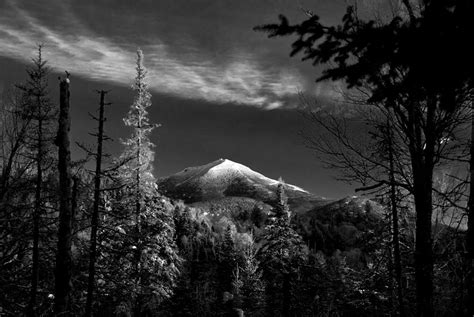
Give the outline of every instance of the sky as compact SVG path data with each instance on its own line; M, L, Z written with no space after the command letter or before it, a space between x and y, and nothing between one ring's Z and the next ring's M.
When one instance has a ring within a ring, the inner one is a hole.
M36 44L44 44L43 54L51 69L50 90L53 101L59 98L57 75L67 69L71 74L72 141L94 144L94 140L88 133L94 130L95 121L91 121L88 114L96 111L99 99L95 89L111 90L106 97L112 104L107 109L106 132L114 141L107 144L107 151L116 155L121 152L120 138L126 138L130 132L122 121L133 99L131 84L134 78L136 53L138 47L144 52L153 105L150 109L151 121L162 125L152 134L152 140L156 145L155 176L161 177L175 173L189 166L202 165L223 157L241 163L271 178L283 177L286 182L300 186L317 195L335 198L353 194L352 186L335 180L335 172L327 169L305 145L299 133L308 124L298 110L301 105L298 93L324 100L337 98L337 84L314 82L322 70L296 57L289 58L291 38L268 39L266 35L252 30L257 25L276 22L279 14L284 14L295 23L306 19L301 8L309 9L320 16L324 23L336 24L345 12L346 1L341 0L117 0L0 0L0 93L16 83L24 81L26 76L25 68L36 54ZM82 155L79 149L73 148L74 159L79 159Z

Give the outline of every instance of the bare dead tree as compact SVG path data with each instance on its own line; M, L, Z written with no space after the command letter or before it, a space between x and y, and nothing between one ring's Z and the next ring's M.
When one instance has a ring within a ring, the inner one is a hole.
M95 265L97 254L97 235L99 224L99 211L101 195L102 162L104 134L104 124L105 120L104 113L106 103L105 102L105 96L107 92L103 90L97 92L100 94L99 118L95 118L98 122L97 145L97 152L95 153L96 163L94 182L94 195L93 210L91 222L90 250L89 261L89 270L87 296L85 316L91 316L92 314L95 272Z
M58 241L56 258L55 279L55 314L65 316L73 315L70 309L71 280L72 262L72 256L71 252L72 240L73 216L72 203L72 189L71 162L70 143L69 139L70 123L69 103L70 97L69 84L69 75L60 81L60 107L57 136L55 142L58 147L58 160L59 182L60 189L59 196L60 203L59 216Z
M327 107L318 102L312 103L302 95L302 102L309 111L302 112L312 125L311 129L302 133L308 147L316 152L321 160L328 166L340 171L340 180L359 183L363 186L356 190L375 196L386 195L389 201L392 232L393 271L398 302L397 309L399 315L403 316L405 312L403 300L403 274L399 232L399 212L398 207L401 202L399 192L404 192L403 196L411 196L414 192L414 187L408 147L409 143L391 110L377 105L367 105L359 95L346 93L343 97L348 106L334 105ZM454 130L449 134L451 139L447 143L448 137L434 145L435 161L441 167L445 161L459 161L462 156L459 152L462 148L461 140L456 139L457 134ZM457 199L462 186L457 186L441 189L433 185L433 191L441 193L445 199ZM465 126L468 115L461 112L457 118L459 126ZM346 109L351 109L350 114Z

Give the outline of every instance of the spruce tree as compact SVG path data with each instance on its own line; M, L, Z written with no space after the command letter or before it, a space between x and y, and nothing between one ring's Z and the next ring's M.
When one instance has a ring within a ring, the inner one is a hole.
M234 298L238 299L234 301L235 306L242 309L247 316L264 316L265 300L265 284L263 281L262 273L259 262L256 257L256 247L253 241L244 249L243 262L234 272L234 279L233 283L234 289Z
M42 45L38 45L38 51L37 55L33 60L33 65L27 69L28 78L25 84L17 86L25 93L25 102L22 112L22 117L27 121L31 122L30 127L25 140L30 152L31 158L36 168L34 205L32 213L32 266L31 277L30 298L26 313L31 316L36 314L36 307L38 283L40 263L40 229L44 208L44 203L43 199L44 191L43 185L46 171L50 165L52 159L50 155L53 136L53 122L55 113L49 98L48 83L47 77L49 73L49 69L46 62L43 58L42 49Z
M224 233L223 239L221 242L219 250L218 277L218 299L219 297L218 308L222 302L222 314L231 314L233 307L233 301L229 296L233 290L234 271L238 265L237 260L238 260L236 248L232 233L232 229L231 225L228 225Z
M263 238L263 246L259 253L260 260L264 269L263 274L267 287L267 312L271 315L276 315L289 316L292 309L293 302L291 298L294 294L294 286L298 277L299 267L307 261L307 248L301 237L290 225L290 212L288 207L283 183L280 182L278 191L277 203L274 208L275 217L270 224L266 226Z
M137 50L136 73L135 81L132 87L136 95L132 105L127 115L124 119L125 125L133 129L131 137L123 142L125 149L122 155L125 159L129 161L122 170L124 181L129 183L129 198L134 210L134 237L135 243L133 247L134 253L133 263L135 290L138 296L135 305L140 306L141 266L142 247L140 244L140 238L142 234L141 214L145 197L153 193L155 186L155 179L152 173L152 163L154 159L153 144L150 139L150 135L155 126L149 122L148 109L151 105L151 97L146 80L147 71L143 63L144 56L142 50Z
M274 208L274 212L276 216L276 217L289 220L291 216L288 204L287 198L284 187L285 185L284 181L280 177L277 189L277 200Z
M121 157L129 162L121 169L123 180L129 182L133 179L132 185L135 191L135 195L137 212L139 213L142 195L152 193L156 186L156 180L152 173L153 168L154 154L153 149L155 145L150 141L150 134L158 125L150 123L148 109L151 105L151 96L146 79L147 71L144 65L144 56L142 50L137 50L136 73L135 81L132 87L135 93L135 97L128 113L124 120L125 125L133 129L131 137L121 142L126 147Z
M232 229L230 225L228 225L224 234L223 240L221 244L220 251L220 271L221 291L231 291L232 275L236 265L237 256L236 252L235 245L232 235Z
M268 32L270 36L280 36L297 35L292 45L291 55L301 54L303 60L310 60L316 65L326 67L322 72L318 68L318 81L328 80L342 82L356 91L362 91L366 104L395 112L393 125L397 127L409 158L405 165L411 169L408 181L410 192L413 196L416 213L415 252L414 260L415 270L417 316L434 316L433 301L433 281L434 263L432 222L434 201L433 190L434 176L438 167L445 162L456 158L451 147L447 147L440 141L461 126L465 119L464 110L466 101L472 98L473 69L472 48L465 39L472 38L472 14L474 7L471 1L426 1L415 2L407 0L400 2L400 10L387 19L372 19L367 15L361 16L356 6L349 5L341 23L337 25L327 25L321 22L320 17L308 10L306 20L292 25L285 16L280 15L280 23L260 26L255 29ZM340 158L336 150L332 156L337 162ZM474 298L474 287L471 287L471 304ZM472 258L474 254L474 247L469 247ZM474 305L470 305L471 315L474 311ZM435 73L431 71L433 65L437 68ZM370 160L364 159L364 164Z
M143 64L144 58L142 51L138 49L137 56L135 81L132 87L136 94L132 105L124 121L125 125L133 129L131 137L122 142L125 148L120 160L128 162L120 169L121 182L125 187L116 194L112 208L117 213L129 220L120 225L120 230L126 233L117 235L120 243L110 242L128 252L118 259L123 265L123 272L115 272L123 277L122 282L116 283L119 292L130 291L131 301L127 307L133 307L134 316L143 315L148 311L152 311L163 299L170 296L177 276L180 259L174 239L174 225L172 217L173 207L169 201L158 193L157 189L156 180L152 173L152 165L154 158L153 144L150 139L151 132L157 125L150 123L148 109L151 105L151 97L146 80L147 71Z

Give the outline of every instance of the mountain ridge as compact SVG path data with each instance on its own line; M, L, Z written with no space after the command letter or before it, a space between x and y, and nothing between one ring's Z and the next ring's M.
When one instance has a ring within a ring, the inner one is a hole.
M163 177L162 179L168 179L173 178L176 186L178 186L199 176L203 176L208 173L215 174L223 173L232 171L233 173L238 172L250 178L257 178L272 185L277 185L280 181L267 177L260 173L255 171L244 165L228 159L221 158L215 161L199 166L187 167L181 171L178 172L167 177ZM292 189L308 193L309 192L300 187L289 184L285 184ZM211 175L215 177L217 175ZM184 178L184 180L180 179Z
M258 237L270 219L274 216L273 209L277 202L277 189L280 182L255 171L246 166L227 159L220 159L203 165L186 168L179 172L159 180L158 187L163 194L173 199L182 200L193 212L200 221L206 223L208 227L218 232L224 232L228 226L232 226L241 234L251 233ZM337 199L329 199L317 196L295 185L282 183L284 187L291 213L292 224L308 245L317 250L321 250L329 254L338 249L345 252L355 249L365 250L371 247L365 242L378 234L383 222L383 208L378 204L365 197L353 196L348 196ZM357 262L361 253L357 251Z
M278 185L281 181L270 178L244 165L229 159L220 158L220 159L202 165L187 167L177 173L158 179L158 186L162 193L174 199L182 200L186 203L192 203L203 202L222 199L228 197L244 197L254 199L270 205L276 198L276 192ZM337 199L329 199L325 197L318 196L296 185L288 184L283 182L288 201L293 212L298 213L306 212L330 203L343 200L354 200L361 199L357 196L348 196Z

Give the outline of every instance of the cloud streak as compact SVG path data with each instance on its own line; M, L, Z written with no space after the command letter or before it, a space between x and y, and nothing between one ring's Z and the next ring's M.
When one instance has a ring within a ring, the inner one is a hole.
M222 61L217 62L195 47L184 47L190 53L179 56L173 55L169 46L156 38L141 47L145 54L145 64L149 71L150 88L157 92L189 99L197 99L220 104L231 103L258 107L262 109L293 108L298 104L297 94L308 84L298 70L263 67L259 61L258 56L247 53L231 54ZM0 55L22 61L29 61L34 54L34 43L45 43L45 56L52 68L58 70L68 69L74 75L100 81L108 81L123 85L131 85L134 75L135 48L131 41L118 40L111 37L100 36L93 32L65 6L59 5L54 8L62 11L51 16L53 19L58 16L67 17L67 24L62 20L56 22L61 23L60 28L47 26L46 22L12 2L7 2L8 13L0 17Z

